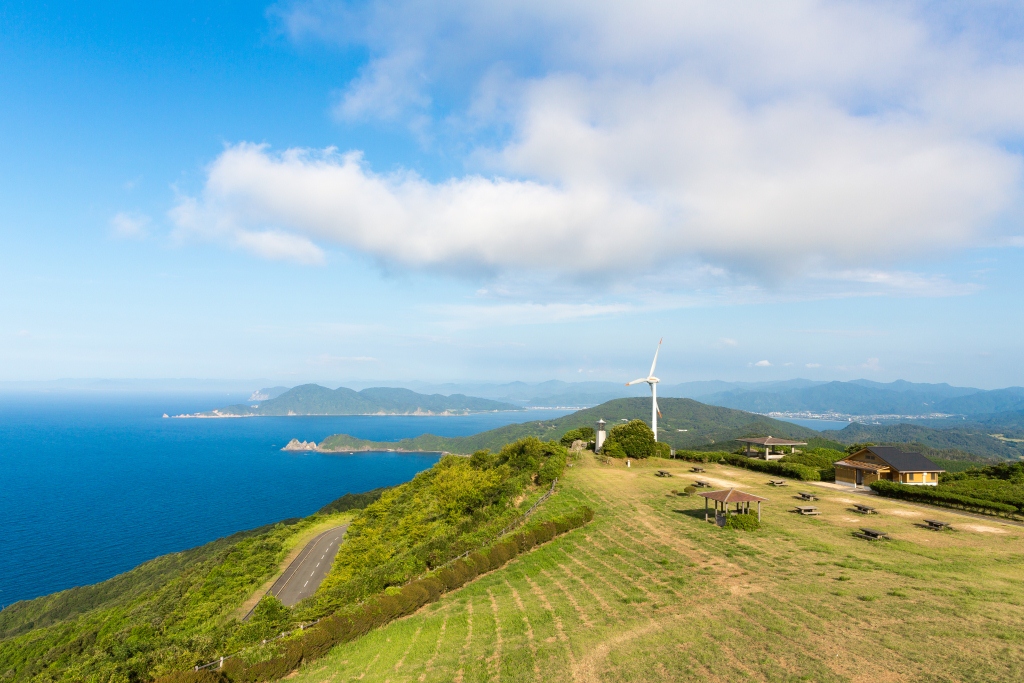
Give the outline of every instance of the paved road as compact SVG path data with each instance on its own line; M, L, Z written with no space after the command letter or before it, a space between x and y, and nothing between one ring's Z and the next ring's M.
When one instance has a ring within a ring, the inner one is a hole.
M327 530L311 540L299 555L288 567L270 589L270 593L279 598L283 604L290 607L314 593L329 571L348 524Z

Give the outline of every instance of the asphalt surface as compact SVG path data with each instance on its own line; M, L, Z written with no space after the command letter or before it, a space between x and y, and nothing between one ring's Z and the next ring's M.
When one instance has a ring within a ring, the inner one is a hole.
M329 572L348 525L347 524L325 531L309 542L299 555L288 567L270 589L270 593L276 596L285 605L290 607L314 593Z

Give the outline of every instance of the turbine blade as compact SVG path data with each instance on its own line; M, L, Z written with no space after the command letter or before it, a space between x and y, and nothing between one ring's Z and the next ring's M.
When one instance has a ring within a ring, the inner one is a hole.
M649 376L653 376L654 374L658 356L663 339L662 337L659 341L649 375Z
M626 386L629 386L637 384L646 382L648 378L640 378L627 383L626 382Z

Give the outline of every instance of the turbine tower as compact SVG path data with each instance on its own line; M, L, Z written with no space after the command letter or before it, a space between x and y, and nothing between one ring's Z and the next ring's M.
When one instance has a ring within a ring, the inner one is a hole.
M641 383L646 383L650 386L652 393L652 429L655 441L657 441L657 418L661 415L658 406L656 396L656 386L660 381L654 374L658 355L663 338L659 342L649 374L646 378L640 378L627 383L626 386L629 386Z

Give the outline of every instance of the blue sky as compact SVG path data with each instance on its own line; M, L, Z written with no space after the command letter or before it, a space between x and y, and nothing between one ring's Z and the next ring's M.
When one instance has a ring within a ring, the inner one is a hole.
M444 3L38 3L0 2L0 381L88 377L272 378L281 381L630 379L645 368L659 336L666 339L658 372L667 383L699 379L904 379L992 387L1024 384L1022 179L1024 174L1024 17L1018 3L839 3L802 1L771 3Z

